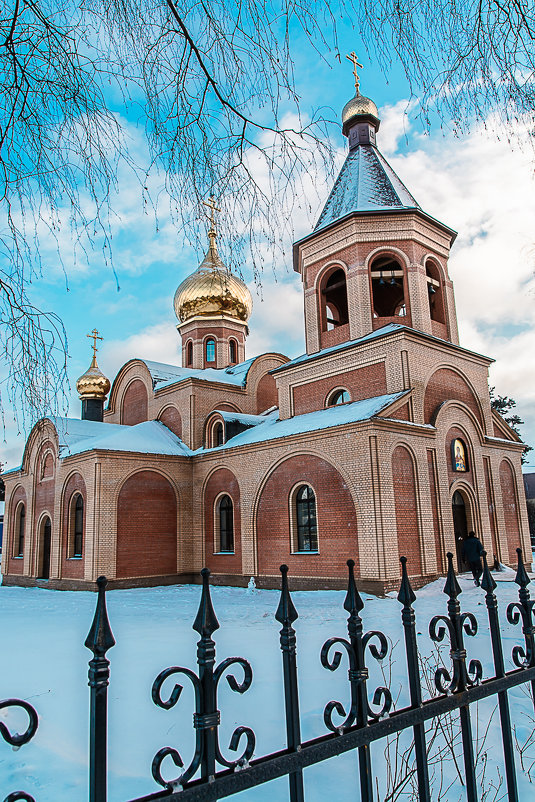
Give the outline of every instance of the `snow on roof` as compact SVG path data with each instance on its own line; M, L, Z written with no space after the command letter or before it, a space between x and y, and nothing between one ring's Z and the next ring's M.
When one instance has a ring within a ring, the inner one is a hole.
M311 354L303 354L270 371L270 373L275 373L296 365L301 364L320 357L350 348L355 345L385 335L408 328L400 324L392 323L383 327L354 340L350 340L324 349Z
M223 369L216 369L212 368L200 369L185 368L147 360L141 360L147 367L151 375L155 389L159 389L173 385L185 379L192 378L204 381L217 382L242 387L246 385L247 375L250 368L256 357L254 357L236 365Z
M317 231L353 212L404 209L422 209L382 155L374 145L364 144L349 152L315 228Z
M235 412L216 410L214 411L218 412L226 423L230 423L234 422L241 423L249 427L258 425L265 422L267 416L265 415L244 414ZM277 409L274 414L272 411L270 416L279 414Z
M65 418L51 418L58 432L61 458L93 450L118 451L122 452L186 456L192 453L182 441L162 423L158 421L147 421L131 426Z
M384 395L335 406L283 420L278 419L276 411L265 417L264 422L236 435L225 444L209 450L210 452L223 450L285 437L293 435L335 427L345 424L367 420L410 392L405 390L397 393ZM197 454L208 450L202 448L193 453Z

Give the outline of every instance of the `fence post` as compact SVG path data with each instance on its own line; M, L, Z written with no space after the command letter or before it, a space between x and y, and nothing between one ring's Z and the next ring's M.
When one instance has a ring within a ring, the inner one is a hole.
M296 633L292 626L293 622L298 618L298 614L294 606L289 592L287 575L288 571L288 565L281 565L280 569L282 577L281 597L275 616L276 620L283 626L280 632L280 646L283 656L283 666L287 743L289 750L297 751L300 747L301 740L299 710L296 651ZM304 794L302 769L289 774L290 802L304 802Z
M471 660L468 669L466 665L466 650L464 646L463 631L468 635L473 636L477 633L477 622L474 615L468 612L461 613L458 597L462 591L456 577L453 565L453 553L447 552L448 570L446 582L443 591L448 597L448 616L437 615L430 621L429 630L431 639L436 642L441 642L448 630L450 641L450 655L453 665L453 676L444 668L439 668L435 673L435 684L440 693L455 693L464 691L469 687L480 682L482 675L482 667L479 660ZM478 796L475 768L475 758L469 705L464 705L459 710L467 795L468 802L477 802Z
M93 653L93 657L90 661L88 674L90 691L90 753L89 776L89 802L106 802L107 796L107 690L110 676L109 663L106 657L107 650L114 646L115 642L108 619L106 607L105 590L107 583L106 577L101 576L97 579L98 593L96 609L92 625L84 644Z
M397 600L403 605L402 620L404 631L411 706L417 708L422 707L422 697L415 622L415 614L412 605L416 598L408 577L406 565L408 559L402 555L400 559L402 570L402 580ZM419 797L419 802L430 802L431 798L430 792L426 745L425 728L423 724L418 724L413 727Z
M485 598L488 614L495 672L495 677L500 678L505 676L505 668L498 613L498 605L494 591L497 586L495 581L490 572L487 561L487 554L484 550L482 554L484 564L484 568L481 586L486 593ZM509 802L518 802L518 795L509 705L507 691L498 692L498 698L507 785Z

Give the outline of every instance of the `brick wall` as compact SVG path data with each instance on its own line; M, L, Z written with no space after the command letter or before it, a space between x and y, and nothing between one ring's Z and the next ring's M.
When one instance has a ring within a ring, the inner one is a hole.
M489 519L490 523L491 535L492 553L489 557L496 555L500 558L500 553L497 544L497 535L496 516L495 501L491 476L490 459L487 457L483 457L483 461L485 474L485 482Z
M182 437L182 421L180 413L175 406L167 406L162 410L158 416L158 419L180 438Z
M117 551L116 574L117 578L175 574L177 569L177 504L174 491L168 480L156 472L145 470L135 474L126 481L120 491L117 507Z
M135 379L128 386L122 400L121 409L121 423L125 425L134 425L142 422L148 420L148 400L146 387L141 380Z
M500 479L502 498L503 511L506 531L510 565L516 565L517 558L516 549L522 546L520 537L517 502L517 497L515 491L515 482L510 463L504 459L500 464Z
M441 532L439 518L438 497L436 477L435 452L428 448L427 455L430 492L431 498L431 507L437 566L437 572L443 574L445 571L441 538Z
M242 568L241 543L241 511L239 486L236 478L232 472L227 469L221 468L211 475L206 485L204 495L205 565L214 573L229 574L241 574ZM234 554L215 554L214 531L215 518L214 513L216 499L222 493L228 494L232 500L234 516Z
M399 556L407 556L407 568L409 575L420 575L422 570L421 563L420 543L414 468L412 456L404 446L397 446L392 455L392 468L396 523L398 540Z
M347 571L346 564L348 557L355 559L357 573L359 569L359 562L356 513L350 493L342 477L331 464L320 458L309 455L292 456L275 469L264 486L258 505L256 524L259 574L278 575L280 563L287 563L293 576L345 577ZM289 507L289 495L296 484L301 482L312 486L316 496L319 554L291 554Z
M296 415L302 414L324 408L326 400L333 389L343 387L349 391L352 401L368 398L386 393L386 372L385 363L381 362L353 370L294 387L293 392L293 410Z
M73 520L71 513L71 501L75 493L81 493L84 503L84 515L83 538L82 554L85 554L87 543L87 496L85 483L81 475L77 473L69 478L64 489L62 512L62 523L61 554L60 558L61 564L60 572L63 578L83 579L84 573L83 558L76 558L68 557L73 548L69 540L74 537Z
M427 385L424 400L424 421L427 423L431 422L434 412L445 400L456 399L466 404L472 411L483 428L484 424L480 408L475 396L467 382L455 371L445 368L441 368L433 374Z
M273 406L278 406L278 393L274 377L266 373L259 381L256 390L256 409L257 413L261 413Z

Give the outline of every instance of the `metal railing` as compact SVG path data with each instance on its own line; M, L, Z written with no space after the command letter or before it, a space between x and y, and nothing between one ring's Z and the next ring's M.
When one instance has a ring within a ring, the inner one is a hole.
M512 659L516 668L506 673L494 580L483 552L484 569L481 585L485 593L495 675L484 679L482 664L478 659L468 661L463 638L475 636L479 626L472 612L462 612L458 598L461 592L453 567L453 555L448 553L448 572L443 592L447 595L447 614L432 617L428 633L433 643L449 642L450 666L436 665L433 679L435 695L424 700L413 602L416 598L408 578L405 556L401 558L402 576L399 594L403 629L410 705L396 710L389 687L376 687L370 704L368 655L381 662L389 653L388 638L379 630L364 632L361 614L364 605L354 580L354 561L348 560L348 589L343 606L348 613L347 638L333 637L324 642L320 655L322 666L333 673L340 667L344 651L350 664L348 674L350 701L347 711L340 701L330 701L324 708L325 735L306 741L301 741L295 622L298 616L288 589L288 566L281 566L282 588L275 619L280 623L287 748L253 759L256 739L252 729L241 725L233 731L229 749L240 754L233 762L222 755L218 736L221 715L217 705L218 685L224 676L232 690L242 695L252 685L252 665L242 657L230 657L217 664L213 633L220 627L211 601L208 568L202 571L201 603L192 628L201 635L197 645L198 674L187 668L175 666L163 670L151 686L154 704L168 711L178 703L184 686L177 681L168 697L161 696L164 683L171 677L186 677L193 685L195 701L194 718L195 752L187 768L176 746L160 748L152 762L152 776L164 790L131 801L167 800L173 802L217 800L287 775L289 802L304 802L303 769L352 750L357 750L361 801L375 801L370 744L412 729L417 795L420 802L431 802L426 722L457 710L459 714L465 791L468 802L478 801L471 704L497 695L508 801L519 802L508 690L531 682L531 701L535 704L535 599L531 599L521 550L517 548L518 564L516 579L519 601L508 604L506 615L510 625L522 625L523 644L513 646ZM99 577L96 613L85 645L94 653L89 665L90 711L89 802L107 802L107 690L111 671L106 653L115 643L106 611L105 590L107 579ZM30 741L38 727L36 710L23 700L10 699L0 702L0 707L21 706L30 718L25 733L13 735L0 721L0 733L7 742L18 747ZM32 796L21 791L9 794L3 802L35 802ZM175 779L165 780L161 771L165 759L179 770ZM237 667L239 679L229 670Z

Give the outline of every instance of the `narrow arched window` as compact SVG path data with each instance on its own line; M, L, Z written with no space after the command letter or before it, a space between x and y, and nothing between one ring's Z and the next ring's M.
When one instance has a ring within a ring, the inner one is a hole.
M317 527L316 499L314 492L311 487L307 485L303 485L298 490L295 496L295 507L297 538L297 551L315 552L318 550Z
M230 363L236 363L237 361L237 344L235 340L231 339L229 342L229 359Z
M215 340L211 338L207 339L205 344L206 362L215 362Z
M341 389L334 392L328 399L327 406L335 406L348 403L352 400L349 393L346 389Z
M224 442L224 433L223 426L221 422L217 422L214 427L213 432L213 447L221 446Z
M82 557L83 541L84 505L82 496L78 494L74 505L73 514L73 529L72 552L72 557L78 558Z
M219 530L218 547L218 552L229 553L234 553L233 511L233 503L229 495L224 495L218 500L217 511L217 521Z
M334 271L328 278L321 291L324 303L323 320L323 330L329 331L348 323L348 310L346 280L344 271L341 268Z
M24 552L25 523L25 505L21 504L19 508L17 519L17 526L16 541L15 556L22 557Z
M193 361L193 344L191 340L187 342L186 349L186 364L189 368L192 365Z

